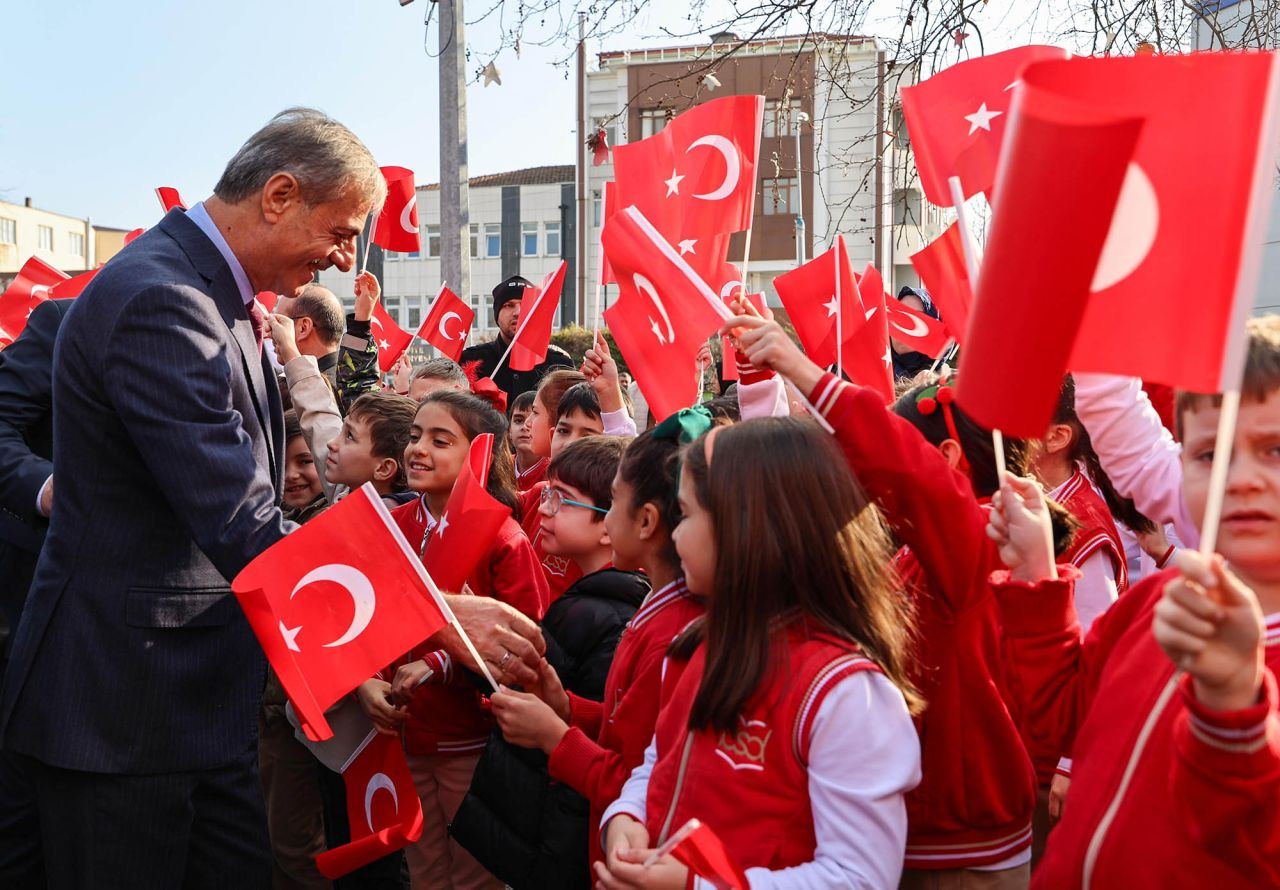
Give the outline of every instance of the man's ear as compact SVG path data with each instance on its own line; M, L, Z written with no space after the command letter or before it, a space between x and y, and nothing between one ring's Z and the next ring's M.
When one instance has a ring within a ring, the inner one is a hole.
M301 202L300 186L293 175L286 172L280 172L273 175L264 186L261 195L261 207L264 219L271 224L277 223L290 205L295 205Z
M305 316L295 319L295 341L301 341L307 338L314 330L314 322L308 317Z

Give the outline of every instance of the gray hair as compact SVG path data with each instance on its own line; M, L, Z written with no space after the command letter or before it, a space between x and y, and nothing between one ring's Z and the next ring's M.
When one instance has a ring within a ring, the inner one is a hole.
M429 360L415 370L411 377L411 382L421 379L437 379L459 386L465 390L470 390L470 381L463 369L456 362L444 357L438 357Z
M227 165L214 190L215 196L228 203L238 203L260 192L273 175L283 172L291 174L299 183L303 198L309 207L329 202L350 194L362 196L374 208L380 207L386 198L385 180L369 149L346 127L317 109L293 107L280 112L244 143Z

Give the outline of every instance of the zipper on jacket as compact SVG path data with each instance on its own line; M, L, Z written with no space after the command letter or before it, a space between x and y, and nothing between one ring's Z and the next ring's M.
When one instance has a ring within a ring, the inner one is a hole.
M669 835L683 782L693 741L693 731L686 731L686 738L679 765L671 802L657 840L658 845L665 843Z
M1106 834L1115 818L1135 772L1139 761L1160 717L1172 696L1176 691L1183 672L1176 670L1160 694L1145 722L1134 745L1119 784L1108 807L1098 824L1087 848L1082 874L1082 890L1089 890L1093 871L1096 865L1102 843Z

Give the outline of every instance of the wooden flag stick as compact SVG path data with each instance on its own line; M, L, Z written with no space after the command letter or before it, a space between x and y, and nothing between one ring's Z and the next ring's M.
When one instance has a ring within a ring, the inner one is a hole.
M530 318L534 316L542 300L545 296L545 291L540 288L539 295L528 313L523 313L517 330L507 348L490 373L488 378L493 379L505 362L522 332L525 328Z
M931 366L930 371L934 373L938 372L939 368L945 363L952 348L957 345L954 338L949 338L944 345L943 349L939 353L933 365Z
M960 234L971 290L976 288L979 270L976 247L973 242L973 236L969 228L962 185L959 177L953 176L948 179L954 207L957 213ZM1002 485L1007 475L1004 446L1002 431L993 428L991 432L998 480Z
M1200 547L1200 553L1207 558L1214 553L1218 534L1234 436L1241 395L1239 388L1223 392L1205 513L1202 524Z
M643 867L648 868L670 853L701 826L700 820L693 818L673 834L668 840L655 850L645 861Z

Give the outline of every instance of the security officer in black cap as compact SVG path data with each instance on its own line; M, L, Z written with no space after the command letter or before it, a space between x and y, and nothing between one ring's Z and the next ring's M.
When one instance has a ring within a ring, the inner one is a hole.
M460 364L472 379L488 377L513 340L520 322L521 304L524 289L533 286L531 282L516 274L493 288L493 310L499 336L491 342L470 346L461 353ZM555 368L573 368L573 362L568 353L554 345L550 345L545 360L530 371L514 371L506 360L494 378L495 385L507 394L508 404L521 393L535 389L544 375Z

